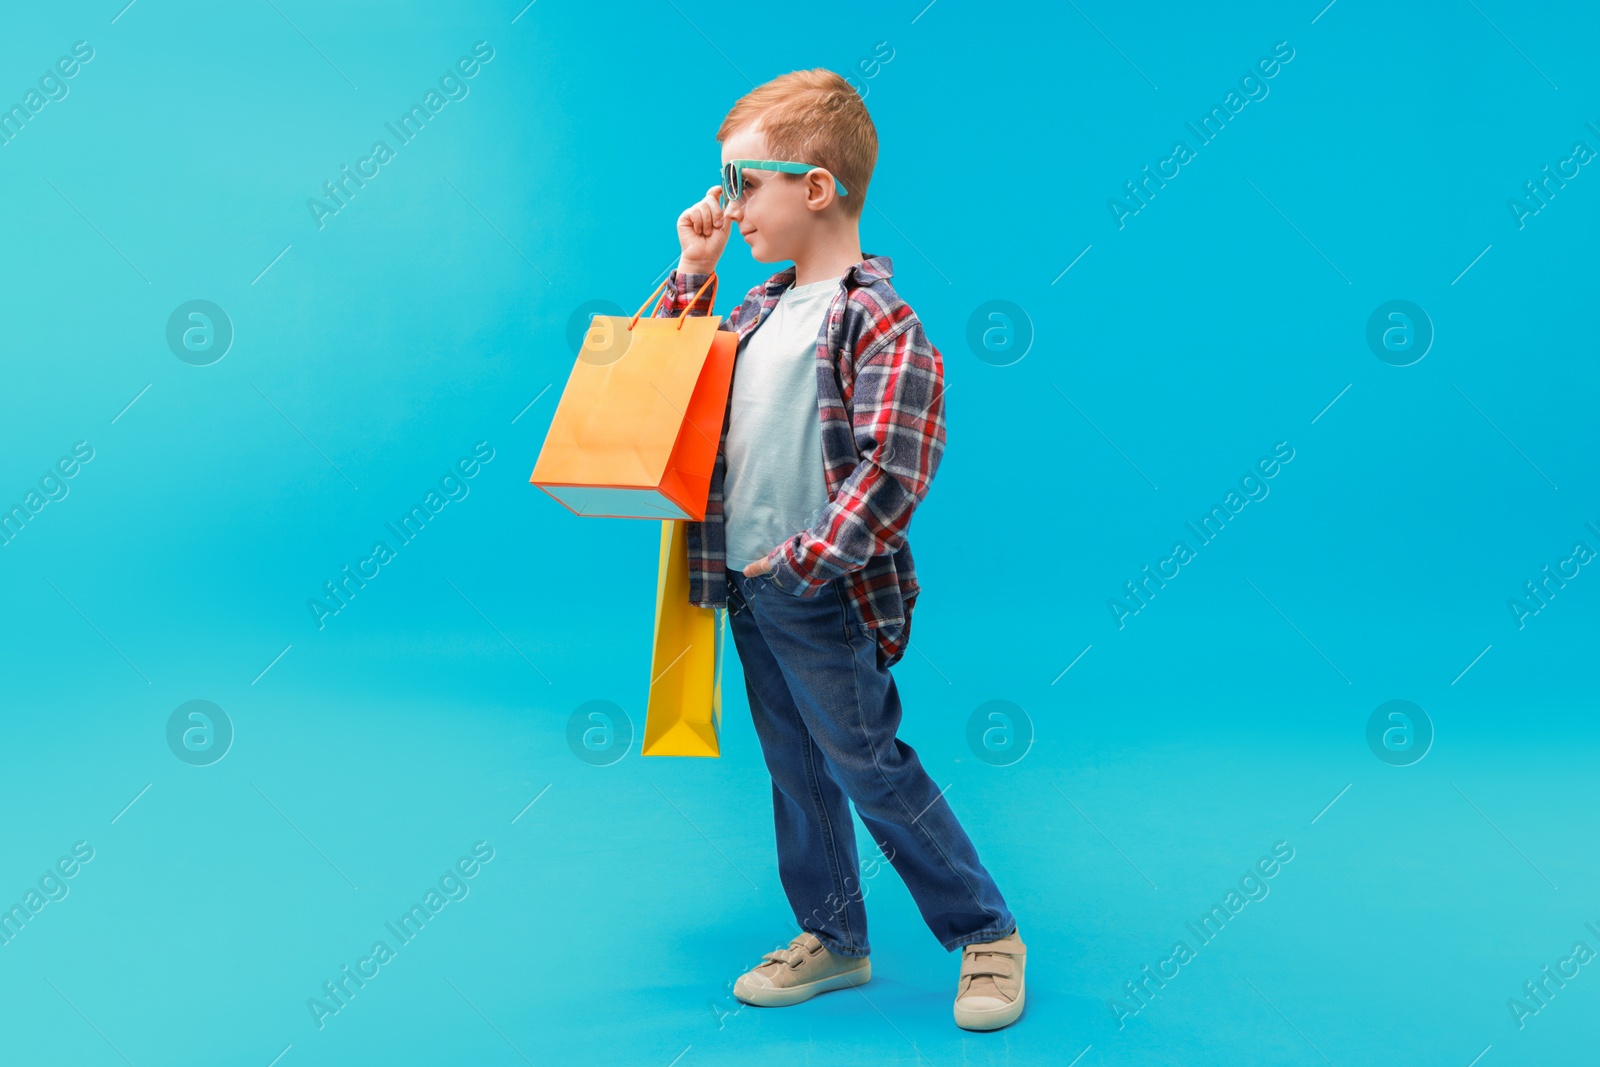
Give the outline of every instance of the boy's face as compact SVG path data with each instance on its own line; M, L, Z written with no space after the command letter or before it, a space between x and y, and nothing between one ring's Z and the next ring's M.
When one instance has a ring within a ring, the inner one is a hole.
M747 168L743 171L742 196L724 207L725 214L739 223L739 232L749 245L753 258L764 264L792 260L813 240L818 213L838 200L832 177L824 170L798 175ZM758 124L735 130L722 145L723 163L736 159L773 159L764 134Z

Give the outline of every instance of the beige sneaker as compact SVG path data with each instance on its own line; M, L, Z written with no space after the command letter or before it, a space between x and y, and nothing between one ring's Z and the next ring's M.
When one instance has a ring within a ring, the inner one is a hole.
M1017 932L1001 939L964 946L957 996L954 1005L954 1018L958 1026L971 1030L994 1030L1008 1025L1017 1019L1024 1007L1024 977L1026 949Z
M756 1006L787 1006L806 1000L821 992L865 984L871 977L870 960L866 957L847 957L831 953L812 932L806 931L795 937L786 949L775 950L764 954L762 963L740 977L734 984L733 993L740 1000Z

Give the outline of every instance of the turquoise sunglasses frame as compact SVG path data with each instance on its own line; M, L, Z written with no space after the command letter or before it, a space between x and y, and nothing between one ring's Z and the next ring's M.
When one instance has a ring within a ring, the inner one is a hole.
M724 164L722 170L722 196L724 205L740 198L743 190L742 172L745 168L803 174L818 169L827 170L817 165L791 161L735 159ZM848 191L837 177L833 176L837 191L840 196L848 196Z

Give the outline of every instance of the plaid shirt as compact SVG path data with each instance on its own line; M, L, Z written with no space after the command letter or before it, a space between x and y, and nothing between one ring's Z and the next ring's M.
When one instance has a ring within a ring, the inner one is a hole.
M844 577L846 592L875 636L887 667L900 660L909 642L913 604L920 592L907 535L914 509L925 498L945 447L943 364L914 311L899 297L890 282L893 264L888 256L869 256L846 270L816 342L818 401L825 480L830 499L810 528L795 534L764 557L773 567L772 583L781 591L803 597L815 596L829 580ZM703 521L687 523L691 601L701 607L725 608L727 590L723 510L726 440L732 405L731 389ZM753 288L719 328L738 332L741 346L769 315L797 274L793 265ZM710 275L673 271L656 316L679 315ZM709 289L688 314L710 314L712 301Z

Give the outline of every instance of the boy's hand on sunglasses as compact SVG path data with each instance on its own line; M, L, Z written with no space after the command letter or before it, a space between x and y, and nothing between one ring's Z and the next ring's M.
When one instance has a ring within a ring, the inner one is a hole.
M726 216L721 205L721 186L710 187L705 197L687 209L678 217L677 230L682 251L679 268L682 272L713 273L732 231L733 221Z

